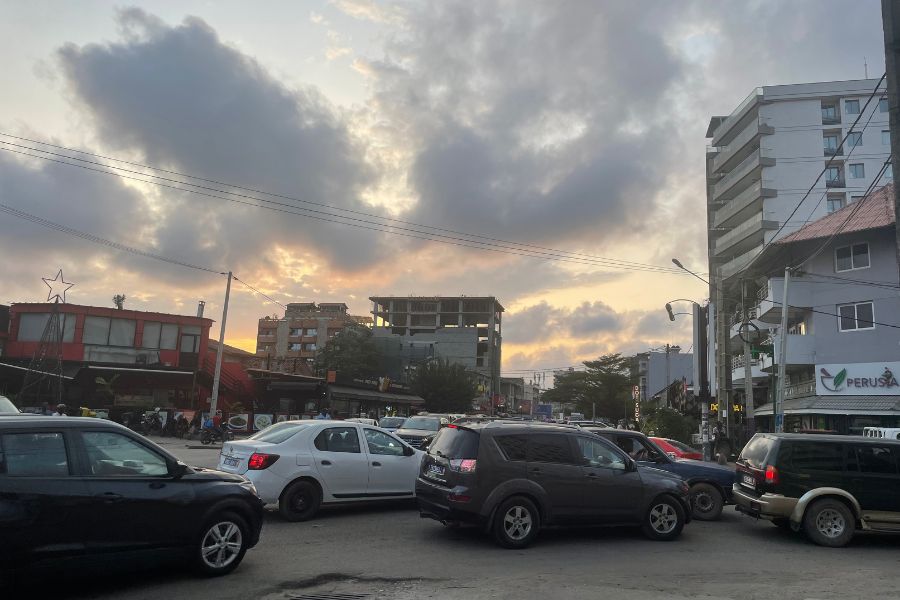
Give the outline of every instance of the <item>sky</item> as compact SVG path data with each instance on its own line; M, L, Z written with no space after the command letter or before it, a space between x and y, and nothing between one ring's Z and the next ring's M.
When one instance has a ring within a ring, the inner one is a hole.
M1 0L0 10L0 204L126 246L207 269L188 268L100 245L0 212L0 303L44 301L47 287L40 281L62 269L73 286L66 299L73 303L111 306L114 294L126 294L126 308L192 314L202 298L217 337L228 269L241 279L233 286L225 342L253 351L258 318L284 313L276 302L346 302L354 314L369 314L372 295L492 295L503 304L503 373L531 378L530 371L568 367L610 352L633 353L671 343L690 348L690 316L670 322L663 307L670 298L706 299L705 284L670 267L673 256L696 271L706 271L705 134L711 115L728 115L756 86L864 78L864 62L875 79L885 70L879 0L775 0L504 1L379 2L366 0L74 3ZM81 150L81 168L51 162L57 149L10 136Z

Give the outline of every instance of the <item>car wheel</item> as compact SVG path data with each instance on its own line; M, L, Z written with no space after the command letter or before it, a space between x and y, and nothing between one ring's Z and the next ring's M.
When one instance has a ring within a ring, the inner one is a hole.
M653 540L664 541L674 540L680 535L685 523L685 516L684 509L678 501L670 497L663 496L652 502L646 514L642 528L646 536Z
M850 541L854 533L855 525L855 519L852 513L842 501L826 498L814 502L806 511L803 521L804 530L808 538L816 544L829 547L842 547Z
M306 480L301 480L293 483L284 490L279 501L279 512L286 521L297 522L309 520L317 513L321 503L321 492L315 484Z
M540 516L538 510L532 501L524 497L516 496L505 500L496 510L493 525L493 535L498 544L507 548L517 549L526 547L534 540L538 533L540 526Z
M241 562L248 548L249 530L245 520L235 513L223 511L207 522L202 529L196 548L195 563L198 570L203 574L210 576L219 576L227 574L234 570Z
M693 500L692 504L693 508L692 514L695 519L705 521L711 521L719 519L723 510L724 502L722 495L716 487L707 483L699 483L692 486L690 492Z

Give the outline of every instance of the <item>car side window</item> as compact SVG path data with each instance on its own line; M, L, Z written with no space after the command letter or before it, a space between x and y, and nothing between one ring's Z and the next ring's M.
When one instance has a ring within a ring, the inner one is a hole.
M494 438L497 445L508 461L527 461L527 437L520 435L499 435Z
M585 465L593 467L602 467L620 470L626 470L625 458L601 442L583 437L578 437L577 440Z
M893 475L897 474L897 464L895 456L889 447L884 447L865 445L866 446L855 446L856 459L860 473L879 474L888 474Z
M616 445L633 459L639 461L648 461L653 459L657 453L653 452L651 453L651 449L643 444L641 440L636 437L630 436L617 436L616 441Z
M391 436L376 430L366 428L364 431L369 453L374 454L383 455L402 456L404 453L403 445L396 439Z
M833 471L842 472L844 468L844 450L842 444L819 442L795 442L790 445L790 460L793 468L802 471Z
M533 462L564 464L577 464L581 462L575 460L569 438L568 436L559 434L538 434L529 437L529 442L528 461Z
M361 453L358 435L355 427L331 427L323 430L315 439L314 444L317 449L321 451L332 452L355 453Z
M88 457L88 462L91 474L95 476L115 477L140 476L163 476L168 474L168 465L164 457L126 436L116 432L100 431L87 431L82 433L82 438Z
M0 435L0 448L2 448L2 460L0 460L0 472L13 477L56 477L69 475L69 464L64 435L60 432L32 432L27 433L11 433Z

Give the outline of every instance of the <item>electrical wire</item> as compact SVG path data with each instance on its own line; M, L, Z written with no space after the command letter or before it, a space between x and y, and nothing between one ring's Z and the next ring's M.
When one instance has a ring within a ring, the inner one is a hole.
M239 282L257 294L262 296L271 302L277 305L286 310L287 310L287 306L275 299L261 291L255 287L242 280L235 275L233 275L233 279Z
M0 143L58 157L96 165L111 169L189 186L222 194L227 194L270 204L298 209L335 218L371 224L371 218L417 227L421 229L412 229L384 223L373 223L377 225L442 238L496 247L522 250L538 256L546 256L579 258L611 267L645 268L649 270L670 272L675 273L679 271L667 267L567 251L531 244L510 241L497 238L426 225L351 209L344 208L228 183L115 158L1 132L0 135L19 140L122 163L147 169L236 189L320 207L333 211L364 216L365 220L338 214L272 201L227 190L219 189L133 170L1 140ZM435 231L450 233L467 237L463 238L435 233ZM479 238L485 242L467 238Z

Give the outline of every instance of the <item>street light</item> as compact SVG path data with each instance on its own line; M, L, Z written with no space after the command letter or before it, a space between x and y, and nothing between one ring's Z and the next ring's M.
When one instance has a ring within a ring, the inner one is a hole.
M671 300L664 305L669 315L670 321L675 321L675 314L686 315L693 313L674 313L670 303L680 301L689 302L700 307L699 303L692 300L681 298Z
M700 276L696 273L688 269L676 258L672 258L672 262L679 268L694 276L708 285L711 285L710 282Z

